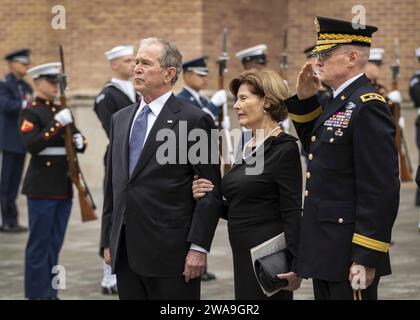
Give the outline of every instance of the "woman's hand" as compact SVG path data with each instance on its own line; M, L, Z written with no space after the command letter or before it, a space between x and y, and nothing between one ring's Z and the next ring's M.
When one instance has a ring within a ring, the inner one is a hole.
M292 272L288 272L290 273L279 274L276 276L280 279L285 279L288 281L288 285L285 287L280 290L294 291L300 288L301 282L302 282L302 278L298 277L296 273Z
M198 176L194 176L194 180L192 186L192 191L194 199L198 200L199 199L205 196L207 192L212 192L214 188L214 186L211 181L210 181L206 179L200 178L200 180Z

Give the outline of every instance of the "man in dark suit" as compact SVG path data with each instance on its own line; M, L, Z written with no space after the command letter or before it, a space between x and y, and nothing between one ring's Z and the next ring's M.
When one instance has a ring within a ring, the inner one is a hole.
M9 54L4 58L8 61L10 73L6 77L5 81L0 81L0 231L17 233L26 231L28 229L18 224L18 212L16 204L16 200L23 170L25 155L25 148L19 133L18 120L21 110L24 109L32 98L32 88L23 79L29 67L30 62L29 57L30 49L24 49Z
M192 145L184 136L194 129L199 129L206 134L205 142L209 148L218 140L209 138L214 125L212 118L201 110L176 98L171 91L181 71L182 57L175 45L168 41L155 38L142 39L135 61L134 77L136 89L142 94L142 100L116 113L112 118L105 188L101 245L104 249L104 260L110 264L117 277L119 295L121 299L200 299L200 275L204 272L206 259L219 218L221 195L218 187L201 201L195 203L191 193L193 175L198 175L220 184L220 167L218 161L214 164L210 163L211 151L201 150L207 161L195 162L185 158ZM161 149L163 145L162 136L165 132L177 139L170 144L170 154L176 153L176 159L167 163L163 162ZM212 151L217 153L217 146L213 146Z
M313 51L317 56L314 73L313 63L307 62L298 76L297 95L285 101L303 146L308 153L308 166L304 209L301 225L300 255L298 269L299 276L313 279L315 299L377 299L377 290L380 277L391 273L389 250L392 227L398 211L400 186L398 164L398 156L395 143L395 125L384 98L376 92L362 71L369 57L369 49L375 27L354 28L351 22L319 17L315 21L318 34L317 44ZM331 99L324 105L320 105L316 95L321 81L333 90Z

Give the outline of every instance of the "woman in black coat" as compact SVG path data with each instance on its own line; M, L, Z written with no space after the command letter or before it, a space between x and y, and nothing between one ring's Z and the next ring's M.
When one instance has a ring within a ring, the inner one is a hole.
M279 75L271 71L246 71L230 82L230 90L237 98L234 108L237 112L240 125L252 130L253 137L243 148L240 159L236 161L232 168L223 178L221 188L226 202L224 207L228 224L229 238L233 253L235 293L235 299L267 299L259 285L254 273L250 253L250 249L284 232L287 246L293 257L291 271L278 277L288 280L288 286L268 299L293 299L293 291L300 287L301 279L296 275L298 256L300 220L302 209L302 174L299 149L295 138L284 132L278 123L287 117L287 111L284 101L288 96L288 87ZM214 187L207 179L196 179L193 184L193 195L197 199L202 197Z

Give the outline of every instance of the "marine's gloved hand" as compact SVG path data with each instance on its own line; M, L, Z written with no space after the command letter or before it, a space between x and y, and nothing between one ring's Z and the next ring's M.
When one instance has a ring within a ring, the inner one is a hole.
M69 109L66 108L57 113L54 117L54 119L58 122L63 126L64 126L73 122L73 118Z
M402 116L401 115L398 122L400 127L400 128L404 129L405 127L405 118Z
M388 97L391 101L397 104L401 104L402 102L402 98L401 93L397 90L392 90L394 91L389 92Z
M78 149L83 149L84 144L84 140L82 135L79 133L77 133L73 135L73 142L77 150Z

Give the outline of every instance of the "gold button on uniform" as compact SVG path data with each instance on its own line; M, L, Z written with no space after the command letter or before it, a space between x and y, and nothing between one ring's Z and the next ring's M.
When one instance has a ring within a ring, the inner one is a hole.
M311 160L313 159L313 154L311 153L308 155L308 159Z
M46 137L49 137L50 134L47 132L43 135Z
M51 130L49 131L54 132L55 130L55 128L53 127L49 129Z
M58 122L56 122L55 126L58 127L60 127L62 125Z
M306 173L306 178L309 179L310 179L311 175L311 173L309 172Z
M51 109L54 114L56 112L56 108L54 107Z
M332 143L334 142L334 138L330 138L329 142Z
M311 139L312 142L315 142L316 140L316 136L312 136Z
M47 161L46 164L47 167L50 167L51 166L51 162L49 161Z
M307 191L306 189L304 193L305 197L308 197L309 193L308 189Z
M342 219L344 218L339 218L338 221L341 225L342 224L344 220Z

